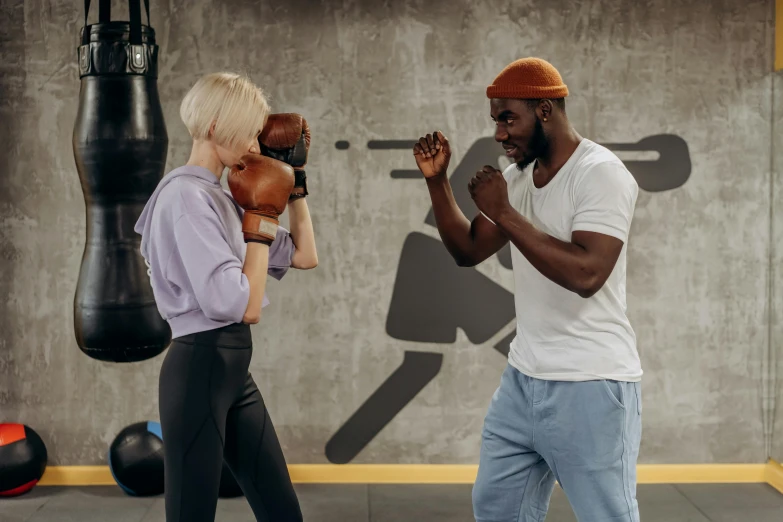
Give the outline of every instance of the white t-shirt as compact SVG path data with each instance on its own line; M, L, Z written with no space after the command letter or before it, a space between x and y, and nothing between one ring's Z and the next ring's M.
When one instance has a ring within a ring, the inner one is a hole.
M516 336L510 345L509 364L530 377L548 380L578 381L604 379L639 381L642 375L635 334L626 315L626 259L627 241L639 188L634 178L617 156L606 148L584 138L571 157L549 183L540 189L534 186L532 173L535 162L522 171L513 163L503 173L508 185L509 198L512 206L538 229L560 240L570 242L573 231L592 231L619 238L625 243L615 266L604 286L591 298L583 298L546 278L511 244L515 290L517 325Z

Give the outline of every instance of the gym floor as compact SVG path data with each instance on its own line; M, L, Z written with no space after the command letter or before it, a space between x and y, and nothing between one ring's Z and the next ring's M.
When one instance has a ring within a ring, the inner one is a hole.
M323 485L297 484L305 522L472 522L471 485ZM645 522L779 522L783 519L783 495L767 484L694 484L672 485L645 484L637 487L641 519ZM165 522L164 505L162 497L134 498L126 496L118 487L38 487L25 496L0 500L0 522ZM255 520L244 498L219 500L216 521L251 522ZM546 522L570 522L576 520L562 491L556 486Z

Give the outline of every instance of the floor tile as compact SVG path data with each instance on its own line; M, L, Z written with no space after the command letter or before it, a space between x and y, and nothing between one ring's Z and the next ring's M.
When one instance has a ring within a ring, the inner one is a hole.
M140 522L148 510L147 506L112 505L110 506L100 506L64 507L58 508L46 506L32 515L26 522L103 522L110 520L113 522Z
M776 522L783 522L783 495L767 484L684 484L674 486L712 521L719 522L737 521L742 522L765 522L771 515Z
M783 509L779 508L757 508L725 508L719 511L710 514L710 520L713 522L781 522L783 519Z
M141 522L165 522L165 505L163 497L157 497L153 504L149 507L147 511L140 521Z
M471 485L299 485L295 486L306 522L461 522L473 522ZM715 485L639 485L637 494L641 519L645 522L783 522L783 495L766 484L719 484ZM165 522L165 505L162 497L139 498L127 496L117 487L39 487L24 496L0 500L0 522ZM218 500L216 522L255 522L245 497ZM556 487L552 496L546 522L575 522L576 518L562 489Z
M367 486L361 485L308 485L295 485L304 519L308 522L368 522ZM219 499L216 514L216 522L256 522L251 509L244 496L230 499ZM149 509L140 522L165 522L165 503L160 497Z
M472 506L472 485L431 485L369 485L370 522L409 522L413 521L440 522L474 522Z
M0 521L5 522L27 522L33 514L41 508L50 498L52 488L37 487L27 493L16 497L0 498Z
M216 522L256 522L256 519L247 501L244 497L239 497L228 499L219 499L215 518Z
M140 522L154 502L155 498L145 498L131 497L122 492L121 488L113 487L73 487L69 488L52 488L48 495L49 499L26 522L103 522L109 520L113 522Z
M639 505L640 519L646 522L707 522L710 520L678 490L674 486L666 484L644 484L637 486L637 501Z
M710 522L708 518L695 507L684 495L671 485L654 485L641 485L637 487L637 501L639 505L640 519L646 522ZM550 503L550 508L545 522L576 522L576 518L564 492L559 487L555 487Z
M783 495L767 484L679 484L674 486L692 502L701 509L708 508L714 509L740 507L783 508Z
M300 502L304 520L316 522L369 522L368 494L368 485L331 485L297 484L295 489Z

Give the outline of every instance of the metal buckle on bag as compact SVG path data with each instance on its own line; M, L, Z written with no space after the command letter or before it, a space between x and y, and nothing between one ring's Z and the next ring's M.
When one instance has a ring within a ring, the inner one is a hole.
M78 50L79 54L79 64L80 74L84 75L88 73L90 68L90 54L91 48L89 44L85 45L81 45Z
M145 49L143 45L134 45L129 45L130 57L130 61L131 67L134 71L139 72L144 72L146 69L146 56Z

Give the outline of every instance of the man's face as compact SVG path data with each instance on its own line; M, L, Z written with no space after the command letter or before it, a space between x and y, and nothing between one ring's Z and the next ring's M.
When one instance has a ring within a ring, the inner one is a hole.
M542 124L534 108L530 108L526 101L515 99L500 99L494 98L490 100L491 116L496 123L495 140L502 144L507 156L517 163L519 168L523 169L537 159L547 155L549 150L549 141L544 132Z

